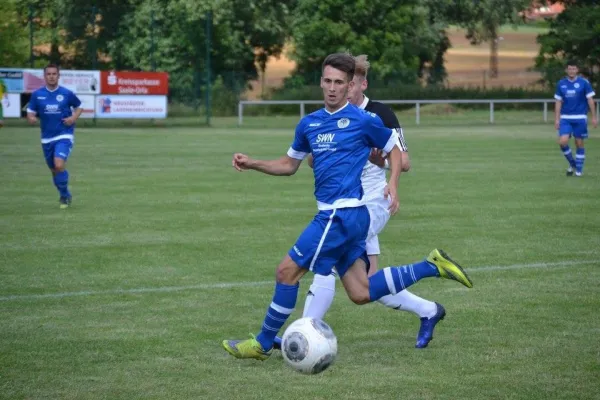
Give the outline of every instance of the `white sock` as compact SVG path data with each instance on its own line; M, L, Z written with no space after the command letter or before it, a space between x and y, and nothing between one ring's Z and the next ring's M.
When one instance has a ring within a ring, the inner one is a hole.
M315 274L312 285L311 285L305 301L305 304L303 313L303 317L309 317L319 319L323 319L323 318L330 307L333 301L335 293L335 275L331 274L326 276Z
M394 295L388 295L381 298L378 301L385 306L399 310L412 312L421 318L430 318L434 316L437 311L437 307L435 303L415 295L407 290L403 290Z

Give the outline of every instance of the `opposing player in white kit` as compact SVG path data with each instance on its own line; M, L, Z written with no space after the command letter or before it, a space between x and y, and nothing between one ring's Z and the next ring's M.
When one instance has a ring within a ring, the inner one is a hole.
M370 216L370 224L366 244L366 249L370 264L369 277L378 270L378 257L380 249L378 236L390 219L389 206L389 200L384 197L384 190L387 183L386 176L386 165L385 154L374 148L363 170L361 177L365 200ZM349 90L349 102L360 108L378 115L386 127L396 130L398 137L396 145L402 151L402 171L407 172L410 168L408 149L405 142L402 129L393 111L383 103L371 101L364 93L368 85L366 77L370 66L366 55L360 55L355 57L356 66L354 78L354 87ZM433 332L437 323L445 317L445 310L443 306L415 295L407 290L403 290L395 295L384 296L378 301L388 307L399 310L412 312L420 318L421 323L416 342L416 348L426 348L433 337ZM334 299L336 275L333 271L331 275L315 275L313 281L306 298L303 316L323 319ZM312 166L311 159L308 164Z

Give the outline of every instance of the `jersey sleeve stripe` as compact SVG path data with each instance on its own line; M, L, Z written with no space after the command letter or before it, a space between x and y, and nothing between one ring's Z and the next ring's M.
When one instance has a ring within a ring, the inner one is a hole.
M595 92L593 91L589 93L585 96L588 98L592 98L591 97L595 96Z
M308 153L295 150L291 147L290 147L287 153L287 155L291 158L297 159L298 160L302 160L308 156Z
M561 100L562 102L562 97L558 95L555 94L554 97L556 100Z
M407 152L408 150L405 139L403 134L403 130L400 126L400 128L396 128L396 132L398 137L398 143L399 147L402 152Z

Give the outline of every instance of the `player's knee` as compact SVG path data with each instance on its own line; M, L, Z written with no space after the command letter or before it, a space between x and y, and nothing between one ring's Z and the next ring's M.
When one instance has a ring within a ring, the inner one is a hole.
M275 278L278 283L289 285L295 285L300 279L304 274L306 270L302 270L301 268L290 259L286 258L279 265L276 270Z
M65 170L65 162L64 160L59 158L55 158L54 161L54 171L58 173L59 172L61 172Z
M355 289L348 293L350 300L354 303L358 305L362 305L367 304L371 302L369 292L367 288L362 288L360 289Z

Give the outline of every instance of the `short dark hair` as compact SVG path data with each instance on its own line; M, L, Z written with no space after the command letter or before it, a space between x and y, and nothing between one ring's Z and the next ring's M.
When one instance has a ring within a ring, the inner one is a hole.
M46 73L47 69L53 68L57 69L57 72L60 72L60 69L58 65L51 63L47 65L46 65L43 70L44 70L44 73Z
M356 63L354 57L348 53L335 53L327 56L324 61L322 65L322 73L327 65L342 71L346 73L350 82L354 78Z
M577 61L576 61L572 59L570 60L568 60L565 66L565 67L572 66L578 67L578 65Z

